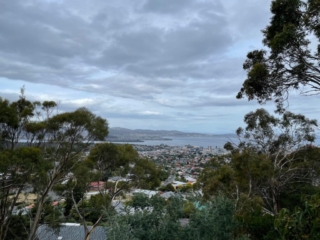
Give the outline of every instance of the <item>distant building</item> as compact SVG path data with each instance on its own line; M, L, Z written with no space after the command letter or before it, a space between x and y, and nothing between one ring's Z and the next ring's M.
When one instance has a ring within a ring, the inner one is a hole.
M147 190L141 189L135 189L132 193L133 196L139 194L144 194L148 196L150 198L153 196L158 194L158 191Z
M177 195L173 192L169 191L170 192L167 192L160 194L160 196L166 199L166 200L170 198L171 197L173 197Z
M91 182L88 187L88 190L91 191L103 190L105 187L105 182L101 181L96 181L98 182Z
M69 240L84 239L85 234L83 225L72 223L65 223L57 229L52 228L47 225L40 225L37 230L36 233L37 239L44 240ZM90 240L103 240L107 239L107 236L106 231L103 227L99 226L93 231L93 232L90 238Z

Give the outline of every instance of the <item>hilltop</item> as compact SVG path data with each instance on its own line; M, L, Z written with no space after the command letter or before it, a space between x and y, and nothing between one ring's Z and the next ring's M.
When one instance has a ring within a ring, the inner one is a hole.
M138 129L134 129L134 130L126 128L116 127L114 127L109 129L109 134L107 138L107 140L115 142L118 141L134 142L139 141L137 142L147 140L171 140L170 137L233 137L236 135L232 134L213 134L195 133L185 132L174 130L160 130Z

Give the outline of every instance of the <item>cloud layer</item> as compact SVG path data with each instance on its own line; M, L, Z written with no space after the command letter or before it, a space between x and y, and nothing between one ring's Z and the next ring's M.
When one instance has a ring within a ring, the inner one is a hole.
M270 17L269 9L270 1L260 0L229 1L187 0L164 1L160 0L113 0L109 1L101 0L80 1L72 0L17 0L0 2L0 80L3 86L0 90L1 96L12 98L13 94L18 92L18 86L26 85L27 95L35 99L51 99L61 101L61 108L68 111L83 106L108 119L111 126L120 126L132 128L173 129L206 132L231 132L240 124L245 113L257 107L255 103L235 100L235 96L245 77L242 64L248 51L261 47L261 30L267 25Z

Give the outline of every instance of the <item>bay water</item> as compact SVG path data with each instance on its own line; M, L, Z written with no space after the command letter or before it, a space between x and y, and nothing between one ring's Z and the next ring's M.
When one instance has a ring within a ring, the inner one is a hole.
M170 146L184 146L189 145L206 148L210 146L213 148L217 147L219 148L223 148L224 144L227 142L237 143L238 139L234 137L226 137L222 136L216 137L175 137L169 136L171 137L166 137L172 139L170 140L146 140L143 142L128 142L128 144L139 145L149 145L151 146L164 144ZM316 139L315 143L312 145L319 146L320 146L320 138L319 135ZM126 142L119 142L120 144L124 144Z

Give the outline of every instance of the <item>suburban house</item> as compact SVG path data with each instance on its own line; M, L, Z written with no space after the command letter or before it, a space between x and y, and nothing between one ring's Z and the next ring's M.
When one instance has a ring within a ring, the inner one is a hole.
M85 234L83 226L79 224L73 223L65 223L60 226L60 228L54 229L50 227L47 225L40 225L37 230L36 233L37 238L41 240L71 240L84 239ZM106 240L107 238L106 230L103 227L99 226L93 231L90 240Z
M98 182L91 182L88 187L88 190L91 191L95 191L104 190L105 186L105 182L101 181L96 181Z

